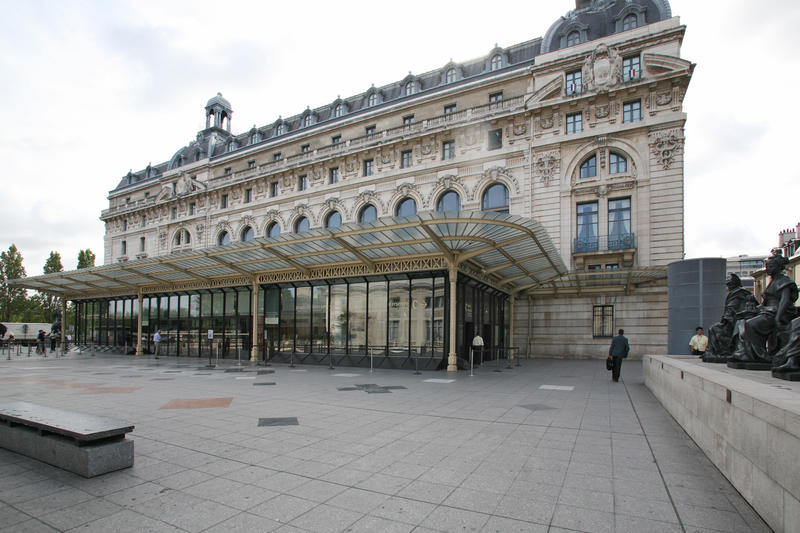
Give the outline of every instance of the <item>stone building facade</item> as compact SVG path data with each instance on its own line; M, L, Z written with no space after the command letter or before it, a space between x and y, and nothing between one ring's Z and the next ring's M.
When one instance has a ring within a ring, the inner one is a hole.
M679 56L685 30L666 0L578 0L574 9L554 23L543 37L505 48L495 47L485 57L454 63L380 87L237 134L231 133L232 105L218 93L205 106L206 127L167 161L126 175L109 195L109 207L100 215L105 224L105 266L109 268L190 251L206 251L245 242L392 217L395 221L417 213L446 211L504 213L541 224L567 269L545 282L520 283L497 268L474 267L475 278L506 297L506 343L531 356L603 357L610 336L619 327L631 338L633 355L666 352L667 322L666 265L683 257L683 128L686 118L682 105L694 65ZM506 256L506 265L529 258Z

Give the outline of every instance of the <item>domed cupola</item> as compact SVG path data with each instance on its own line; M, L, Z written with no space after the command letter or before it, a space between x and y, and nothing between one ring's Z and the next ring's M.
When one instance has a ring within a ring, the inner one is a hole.
M211 98L208 102L205 108L206 118L206 129L215 128L224 130L230 132L232 112L233 113L231 105L226 99L222 97L221 93L217 93L217 95Z

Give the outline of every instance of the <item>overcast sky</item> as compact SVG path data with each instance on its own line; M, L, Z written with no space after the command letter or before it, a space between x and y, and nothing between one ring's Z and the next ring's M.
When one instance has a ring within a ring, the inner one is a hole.
M507 46L544 35L552 22L575 6L574 0L509 0L489 9L485 1L436 2L413 0L392 4L345 0L339 2L69 1L0 0L5 23L0 36L2 202L0 210L0 249L14 243L22 250L28 275L40 274L50 250L60 251L66 269L76 268L78 249L91 248L103 263L103 226L98 217L108 205L107 195L127 171L166 161L204 126L204 104L219 91L233 104L233 131L239 133L335 100L404 78L408 72L419 73L487 54L494 45ZM790 159L797 150L798 104L792 99L800 84L800 4L794 0L671 1L672 11L688 27L681 56L697 64L683 107L687 113L685 179L685 249L687 258L766 254L777 244L777 232L800 223L800 165Z

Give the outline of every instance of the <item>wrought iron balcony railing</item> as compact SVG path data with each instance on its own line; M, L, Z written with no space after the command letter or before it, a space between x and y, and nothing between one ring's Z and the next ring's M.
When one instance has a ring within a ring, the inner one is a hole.
M610 251L636 248L635 233L626 233L624 234L617 234L588 238L575 238L573 244L573 252L576 253Z

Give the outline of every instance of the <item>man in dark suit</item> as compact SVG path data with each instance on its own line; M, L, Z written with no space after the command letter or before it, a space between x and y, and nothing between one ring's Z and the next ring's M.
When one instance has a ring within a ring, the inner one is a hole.
M613 337L611 345L609 349L609 356L613 358L612 379L615 382L619 382L622 360L628 356L629 350L629 344L628 340L624 335L624 329L619 329L617 336Z

